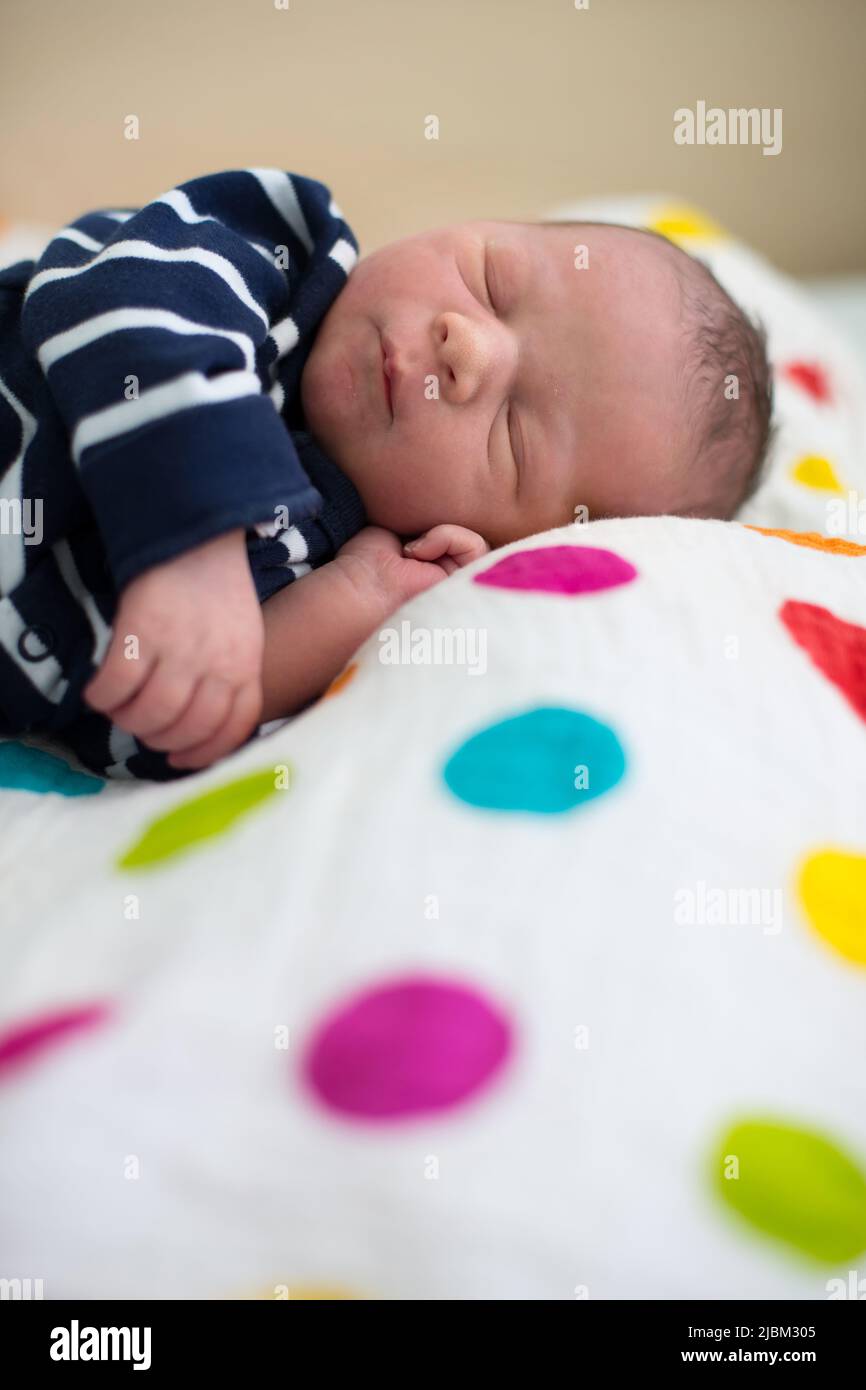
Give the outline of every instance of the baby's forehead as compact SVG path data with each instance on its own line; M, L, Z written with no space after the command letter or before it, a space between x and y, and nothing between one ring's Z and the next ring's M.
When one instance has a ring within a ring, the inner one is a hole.
M555 246L566 247L573 244L605 245L612 250L626 254L666 258L683 254L668 238L650 230L616 223L585 220L574 221L505 219L476 219L454 224L456 230L464 229L469 235L493 236L497 235L534 245L546 251Z
M512 249L525 258L533 271L535 282L542 285L549 280L560 280L563 287L578 287L577 273L610 283L622 280L634 285L637 275L661 277L671 284L678 283L681 270L677 263L685 255L667 239L645 230L611 223L581 222L530 222L500 219L462 223L465 234L472 239L481 238L493 248Z
M603 223L525 223L493 221L477 226L494 253L499 249L508 272L510 254L529 301L533 300L549 320L571 321L573 331L581 336L590 320L602 336L647 329L649 322L673 325L680 319L682 303L681 269L676 262L684 255L667 240L633 228Z

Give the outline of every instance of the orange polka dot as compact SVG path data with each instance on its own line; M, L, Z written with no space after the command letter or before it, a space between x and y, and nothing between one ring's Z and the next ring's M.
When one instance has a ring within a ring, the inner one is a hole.
M852 556L866 555L866 547L840 538L829 538L815 532L798 532L789 530L768 528L756 526L747 526L746 528L768 536L780 538L793 544L831 553Z
M356 663L352 663L341 672L331 683L325 691L322 698L328 698L341 692L354 678L357 672L358 668Z

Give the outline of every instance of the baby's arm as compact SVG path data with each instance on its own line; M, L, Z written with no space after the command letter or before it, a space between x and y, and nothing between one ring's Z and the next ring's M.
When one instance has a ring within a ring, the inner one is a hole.
M342 669L353 653L402 603L445 578L454 568L467 564L487 551L486 543L474 533L455 526L437 526L413 545L411 554L390 531L369 526L347 543L333 561L276 593L262 607L265 629L265 649L262 672L263 696L262 722L290 715L323 690Z

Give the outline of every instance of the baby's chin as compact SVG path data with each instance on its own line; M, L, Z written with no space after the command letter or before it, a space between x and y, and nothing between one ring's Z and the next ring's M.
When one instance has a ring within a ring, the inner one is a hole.
M416 537L432 526L433 522L425 523L414 517L400 504L399 499L384 499L380 496L378 487L366 485L365 478L352 478L364 503L368 524L381 527L401 537Z

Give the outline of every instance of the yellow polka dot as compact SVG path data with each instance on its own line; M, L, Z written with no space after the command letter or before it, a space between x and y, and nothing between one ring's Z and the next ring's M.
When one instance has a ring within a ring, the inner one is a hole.
M647 223L648 227L675 242L686 241L695 241L708 242L726 239L728 235L723 228L700 210L686 205L670 205L658 210Z
M260 1289L255 1293L240 1295L237 1301L354 1301L363 1297L341 1286L293 1284L276 1283L272 1286Z
M337 1287L309 1285L289 1286L289 1301L344 1301L357 1299L357 1295L345 1289Z
M800 870L798 884L799 893L807 916L816 932L834 949L847 959L861 965L866 965L866 856L848 853L833 849L825 849L808 856Z
M341 692L354 678L358 668L356 663L352 663L341 672L331 683L324 692L322 698L328 698Z
M744 528L756 531L767 536L775 537L796 545L835 554L849 556L866 556L866 547L840 538L829 538L815 532L799 532L791 530L768 528L751 525Z
M817 490L841 493L843 489L832 465L825 457L808 455L798 460L791 470L791 475L794 480L807 487Z

